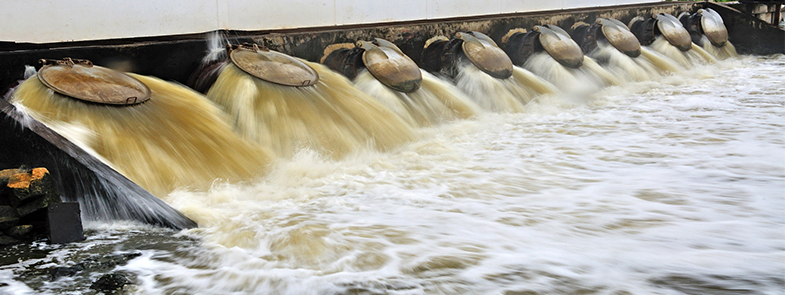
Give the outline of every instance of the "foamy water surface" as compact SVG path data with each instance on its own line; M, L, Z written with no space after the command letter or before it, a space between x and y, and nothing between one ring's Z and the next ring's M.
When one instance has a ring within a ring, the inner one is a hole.
M491 113L417 130L419 139L389 152L360 151L339 161L304 149L288 160L278 160L267 177L251 183L227 184L217 181L208 192L176 191L166 201L200 224L200 228L178 233L132 225L90 225L88 241L62 246L36 245L41 257L0 267L0 294L82 294L89 286L66 279L19 277L26 270L70 263L80 257L110 253L138 252L143 255L114 270L125 272L138 284L126 291L133 294L781 294L785 288L785 83L785 56L771 57L741 57L645 81L610 87L583 97L546 96L528 104L524 113Z

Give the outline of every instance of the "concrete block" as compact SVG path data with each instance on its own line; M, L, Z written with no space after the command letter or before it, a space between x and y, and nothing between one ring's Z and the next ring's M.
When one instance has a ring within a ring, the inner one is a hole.
M64 203L53 204L48 207L47 222L47 232L51 243L67 243L84 240L83 229L81 221L79 202L62 202Z

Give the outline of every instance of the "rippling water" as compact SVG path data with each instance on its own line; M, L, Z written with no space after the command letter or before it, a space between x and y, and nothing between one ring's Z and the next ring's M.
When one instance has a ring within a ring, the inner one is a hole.
M216 182L208 192L177 191L167 197L172 205L199 223L201 228L179 233L127 224L92 224L85 242L59 246L39 244L8 249L34 258L23 262L6 261L0 270L0 294L83 294L100 273L52 280L34 271L55 265L69 265L85 256L132 252L143 255L116 269L129 274L138 285L127 290L132 294L757 294L781 294L785 288L785 82L785 56L745 57L724 61L648 81L609 87L587 97L543 97L527 106L526 112L512 114L484 113L475 118L419 129L419 140L389 152L359 152L339 161L322 157L303 149L290 160L279 160L268 177L253 183L227 185Z

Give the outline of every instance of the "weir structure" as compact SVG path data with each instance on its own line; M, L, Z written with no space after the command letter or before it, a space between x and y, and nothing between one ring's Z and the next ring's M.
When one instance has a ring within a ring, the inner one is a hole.
M722 18L727 29L728 37L740 54L761 54L785 53L785 32L765 22L727 6L706 2L612 1L612 4L647 2L651 3L578 8L544 11L489 14L430 19L406 19L396 22L368 24L345 24L334 26L314 26L290 29L248 30L243 31L220 30L232 44L248 43L313 62L320 62L328 45L340 43L353 43L359 40L388 40L420 67L424 68L423 53L427 39L441 35L451 36L460 32L478 32L499 44L511 29L555 25L574 35L571 29L584 24L602 23L612 18L626 24L636 17L648 18L660 14L677 16L683 13L694 14L701 9L710 8ZM135 220L154 225L180 229L194 227L195 223L113 169L41 123L26 115L4 99L0 100L0 168L11 168L23 165L47 167L52 173L64 200L81 202L84 219L110 220L117 219ZM5 93L11 91L24 76L25 66L38 65L38 59L60 59L68 57L91 60L95 64L115 69L186 84L191 76L201 65L209 32L174 35L66 42L18 43L13 40L0 41L0 85ZM381 44L377 43L357 43L369 50L374 50Z

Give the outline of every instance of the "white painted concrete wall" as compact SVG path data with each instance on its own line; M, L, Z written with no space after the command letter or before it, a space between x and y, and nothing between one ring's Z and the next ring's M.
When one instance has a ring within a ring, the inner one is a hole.
M355 24L447 18L451 17L563 9L641 3L661 2L662 0L390 0L298 0L280 1L246 0L90 0L65 1L59 0L15 0L2 2L4 14L0 20L0 41L31 42L40 43L200 33L220 29L249 30L260 30Z

